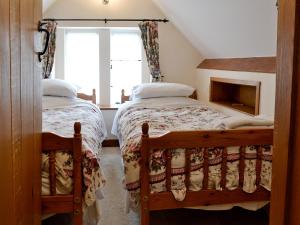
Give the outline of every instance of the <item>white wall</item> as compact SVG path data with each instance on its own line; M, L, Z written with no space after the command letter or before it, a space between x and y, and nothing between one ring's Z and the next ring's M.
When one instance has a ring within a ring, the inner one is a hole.
M235 79L257 81L261 81L261 85L260 108L260 114L269 116L274 117L275 105L275 88L276 76L275 74L257 73L229 71L208 70L204 69L197 69L197 75L196 82L198 93L198 99L212 107L222 111L227 114L234 115L246 116L246 114L240 113L234 110L209 102L209 97L210 77L232 78Z
M156 6L151 0L110 0L109 5L103 5L101 0L59 0L52 5L44 14L44 18L165 18L165 16ZM166 24L160 23L159 26L160 52L161 71L165 77L165 81L183 83L195 86L194 82L196 75L196 67L202 59L201 55L199 53L191 44L175 27L171 22ZM111 22L106 25L102 22L62 22L58 24L64 26L79 27L83 26L92 27L96 26L101 27L110 27L137 26L137 22Z
M43 12L45 12L48 8L52 7L50 6L52 5L57 1L55 0L43 0Z
M206 58L218 58L268 56L276 56L277 16L276 0L190 0L186 1L182 0L153 0L176 26Z

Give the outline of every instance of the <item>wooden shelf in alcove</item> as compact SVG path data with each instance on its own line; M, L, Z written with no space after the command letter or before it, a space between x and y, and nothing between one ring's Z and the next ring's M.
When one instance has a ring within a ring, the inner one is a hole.
M255 115L255 108L251 106L242 105L239 103L228 102L216 101L217 102L213 102L213 103L227 107L231 108L237 111L238 111L252 115Z
M211 77L210 82L210 101L217 104L245 113L252 115L259 115L260 94L260 90L261 82L257 81L251 81L232 79L223 78Z

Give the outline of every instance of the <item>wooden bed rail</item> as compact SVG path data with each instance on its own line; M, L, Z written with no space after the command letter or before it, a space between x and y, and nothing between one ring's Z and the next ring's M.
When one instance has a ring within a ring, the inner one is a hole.
M270 197L270 192L259 186L261 173L262 159L262 145L273 145L273 129L254 129L211 131L178 131L170 132L158 137L149 137L149 127L148 123L144 123L142 127L141 164L140 178L141 180L141 225L149 225L149 211L179 208L201 206L216 204L224 204L245 202L254 201L267 201ZM171 149L175 148L186 148L185 155L185 184L187 188L186 198L182 201L176 201L171 192L171 183L172 173L171 162L172 156ZM166 153L166 192L150 194L149 160L151 159L151 149L165 149ZM243 191L245 163L245 148L252 145L257 146L256 175L256 184L258 188L254 193L250 194ZM232 146L240 146L239 169L239 187L235 190L231 191L226 189L227 159L227 147ZM191 170L191 164L190 160L192 148L202 148L204 153L203 162L203 177L202 190L198 191L189 191ZM209 174L209 148L216 147L222 150L221 175L221 191L208 188Z
M78 92L77 97L82 99L85 100L90 101L95 104L96 104L96 91L94 88L92 91L92 95L88 95L84 93L79 93Z
M50 195L41 195L42 209L42 214L59 213L68 213L72 212L74 216L74 225L82 225L82 171L81 167L82 159L82 146L81 125L78 121L74 125L74 134L73 138L62 137L52 133L42 133L42 153L49 155L49 173L50 191ZM63 195L57 194L56 189L56 170L55 166L56 162L56 153L60 151L67 152L73 156L73 192L69 194Z

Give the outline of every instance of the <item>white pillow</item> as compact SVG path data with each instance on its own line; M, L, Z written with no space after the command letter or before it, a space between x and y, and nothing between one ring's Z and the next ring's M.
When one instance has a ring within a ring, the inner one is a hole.
M193 87L187 85L175 83L146 83L148 84L143 84L136 86L132 89L132 98L135 99L151 98L164 97L186 97L192 95L195 90Z
M77 87L71 83L68 82L64 80L56 79L44 79L42 80L43 94L45 96L51 96L68 97L72 98L77 97L77 95L78 87Z

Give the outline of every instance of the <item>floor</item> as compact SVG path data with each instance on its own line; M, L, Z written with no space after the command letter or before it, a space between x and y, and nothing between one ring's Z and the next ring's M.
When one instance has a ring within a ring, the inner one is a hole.
M268 225L268 217L266 208L255 212L244 210L239 208L235 208L228 211L206 211L186 209L161 211L157 212L151 214L151 225ZM109 178L103 191L105 198L102 203L102 215L101 220L98 225L139 225L139 215L131 211L128 215L124 210L126 193L124 190L122 184L122 179L123 175L122 168L121 159L118 148L104 148L101 161L101 165L107 178ZM56 215L44 221L42 225L68 225L72 224L70 215Z

